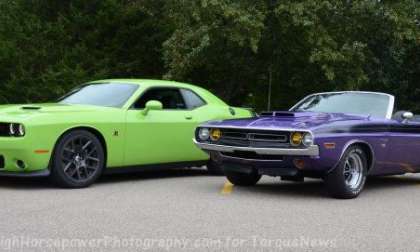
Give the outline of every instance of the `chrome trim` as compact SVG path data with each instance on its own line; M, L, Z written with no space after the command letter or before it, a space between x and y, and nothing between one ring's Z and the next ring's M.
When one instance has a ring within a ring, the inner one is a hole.
M359 91L338 91L334 92L324 92L311 94L305 97L298 102L291 108L290 107L289 111L292 111L305 100L310 97L317 95L330 94L350 93L373 94L375 94L388 96L389 97L389 101L387 111L387 113L385 117L387 119L391 119L392 117L394 106L395 101L395 97L392 95L385 93L379 92Z
M299 156L319 156L319 148L317 145L313 145L306 148L301 149L283 148L265 148L245 147L229 146L213 144L197 142L196 139L193 139L194 144L200 148L204 150L210 151L227 152L231 153L235 151L249 151L254 152L261 155L276 155Z

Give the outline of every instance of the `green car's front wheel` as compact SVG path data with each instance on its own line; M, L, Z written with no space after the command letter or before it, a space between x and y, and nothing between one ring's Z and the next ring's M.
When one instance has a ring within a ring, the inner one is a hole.
M81 188L86 187L94 183L102 173L105 163L105 158L104 149L101 143L95 135L85 130L75 130L67 133L59 140L55 149L53 156L51 171L51 179L59 186L70 188Z

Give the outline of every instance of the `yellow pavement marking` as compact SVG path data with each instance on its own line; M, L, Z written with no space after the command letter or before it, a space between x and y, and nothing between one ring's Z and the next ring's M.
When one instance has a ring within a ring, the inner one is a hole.
M229 182L226 182L223 187L220 193L223 195L227 195L231 194L232 190L233 192L233 187L234 185Z

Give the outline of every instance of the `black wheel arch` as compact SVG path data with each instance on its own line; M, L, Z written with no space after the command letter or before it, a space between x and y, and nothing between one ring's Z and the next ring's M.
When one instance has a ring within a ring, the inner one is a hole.
M86 126L80 126L76 127L70 128L63 132L57 139L54 145L53 152L52 150L50 161L50 167L54 156L54 154L58 145L58 144L63 137L70 132L78 130L84 130L96 136L101 144L103 148L105 157L104 160L104 166L106 169L108 152L106 141L102 133L98 130L92 127Z

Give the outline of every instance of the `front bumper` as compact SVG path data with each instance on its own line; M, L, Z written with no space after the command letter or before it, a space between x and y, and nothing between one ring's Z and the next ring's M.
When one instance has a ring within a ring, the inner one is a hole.
M229 171L245 173L251 173L255 171L259 174L273 176L296 176L301 173L313 172L314 167L316 167L316 163L319 159L319 147L315 145L300 149L294 148L265 148L243 147L219 145L199 142L194 138L194 143L203 150L210 153L212 159L220 164L225 171ZM238 152L244 152L255 153L258 158L250 157L234 156ZM304 164L303 166L298 168L296 161Z
M51 154L50 152L42 153L36 153L35 150L40 148L35 147L32 146L37 146L40 144L33 144L26 139L26 137L22 138L4 137L0 137L0 176L15 176L18 174L22 174L22 176L30 176L32 175L37 176L40 174L45 175L46 170L49 165ZM46 149L42 147L41 148Z
M236 151L243 151L254 152L260 155L272 155L295 156L319 156L319 147L316 145L312 145L306 148L299 149L297 148L263 148L245 147L229 146L212 144L206 143L202 143L195 140L197 139L193 139L194 143L200 148L207 151L212 151L232 153Z

